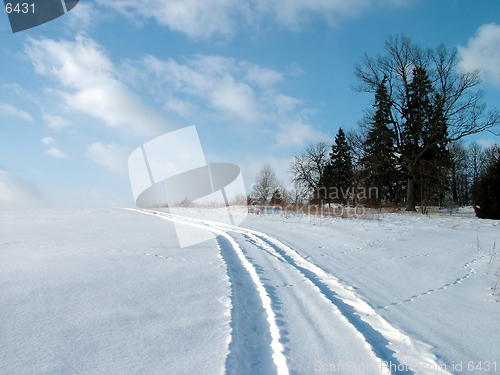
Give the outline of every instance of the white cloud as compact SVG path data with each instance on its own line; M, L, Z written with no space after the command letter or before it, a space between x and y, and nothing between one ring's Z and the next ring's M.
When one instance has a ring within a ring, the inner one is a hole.
M277 72L270 69L265 68L255 64L250 64L244 61L241 65L246 69L246 78L249 82L253 82L257 84L262 87L271 86L283 81L283 73Z
M27 54L34 64L36 73L56 80L61 88L60 94L61 98L68 107L85 113L101 120L107 125L113 128L125 127L139 134L149 135L158 134L172 129L172 123L156 108L147 106L142 102L141 98L130 91L128 87L116 78L115 68L112 62L102 47L89 37L79 34L74 41L43 39L29 39L25 47Z
M210 37L214 35L231 36L237 32L238 27L254 27L269 21L292 29L297 29L303 24L315 18L324 20L330 24L334 24L340 19L354 16L367 9L375 3L384 3L388 0L380 0L376 2L369 0L229 0L139 0L135 1L125 0L97 0L98 4L113 8L119 12L134 19L154 18L158 24L166 26L175 31L184 33L194 38ZM396 3L402 0L390 0L391 3Z
M241 82L236 82L234 78L230 76L224 76L213 89L210 94L211 98L210 99L213 106L232 115L238 116L247 121L258 121L259 115L252 88L246 84Z
M6 103L0 103L0 116L4 116L8 117L17 118L26 121L32 122L33 120L32 116L28 113L13 106Z
M180 63L173 59L161 60L153 56L147 56L135 62L129 60L125 68L129 76L134 77L135 82L140 81L144 87L148 87L156 97L165 100L164 109L186 117L191 117L195 114L199 117L209 118L209 114L216 113L217 121L224 120L229 124L240 123L258 124L260 130L268 133L276 129L276 124L280 124L275 135L278 147L302 146L306 143L330 139L326 135L303 122L311 111L300 107L303 101L279 92L279 84L284 81L285 74L244 60L240 61L222 56L197 55Z
M172 98L167 101L163 107L164 110L176 113L183 117L189 117L193 115L196 111L196 107L191 103L187 101L176 98Z
M158 109L144 105L140 97L133 93L124 82L131 84L140 89L149 90L152 97L163 104L163 109L179 116L191 118L195 116L214 119L223 123L261 124L261 128L273 129L279 123L294 123L294 131L286 135L282 130L277 137L280 146L295 145L318 137L312 128L299 127L302 117L297 107L303 103L298 99L281 93L278 88L285 78L284 73L246 61L221 56L197 55L179 62L171 58L162 60L150 55L137 60L127 61L117 69L103 48L88 36L80 34L73 41L29 38L25 47L37 73L56 82L56 89L50 88L50 92L58 94L67 112L77 110L101 120L111 128L126 128L143 135L157 135L173 129L172 123ZM56 131L69 126L69 121L59 116L44 114L43 118L48 126ZM61 157L66 154L52 150L50 154Z
M313 128L311 125L302 123L303 122L296 122L279 124L280 129L276 134L276 139L278 147L284 147L297 146L302 147L306 144L322 141L331 141L330 137L319 130Z
M294 110L297 106L301 104L301 102L299 99L281 94L277 94L275 97L275 103L277 107L280 112L290 112Z
M61 159L65 159L69 157L66 153L55 147L51 147L51 148L43 152L53 157ZM52 138L47 136L42 138L42 143L47 146L52 146L56 143L55 139Z
M99 19L101 14L93 5L93 3L89 2L79 2L78 6L74 8L69 12L65 15L64 19L65 23L70 29L75 30L88 30L90 26L96 23L97 19Z
M54 130L59 131L63 129L68 127L71 123L66 119L62 117L54 115L44 114L43 113L43 117L45 121L46 125Z
M38 208L47 206L47 203L33 183L13 174L9 173L0 167L0 210L15 209Z
M285 79L283 73L272 70L244 60L239 62L234 59L220 56L197 55L180 63L173 59L161 60L153 56L148 56L137 62L126 67L130 76L139 77L144 80L143 84L151 89L153 94L157 97L163 96L165 101L164 109L178 114L182 116L190 116L199 109L192 102L201 102L206 109L219 113L231 120L237 119L246 122L254 122L271 119L280 112L284 113L292 111L300 102L298 99L278 93L277 85Z
M48 150L45 151L45 153L53 157L57 158L64 159L68 158L68 155L59 149L55 147L53 147Z
M232 16L235 6L235 1L231 0L139 0L135 1L123 0L97 0L97 3L103 5L110 7L127 16L139 18L155 18L158 24L169 27L171 30L185 33L192 37L210 36L214 34L231 35L235 26ZM245 3L239 3L244 9Z
M53 138L49 137L45 137L43 138L42 139L42 143L48 146L56 142L55 141Z
M373 3L369 0L352 0L348 1L342 0L257 0L258 9L261 14L270 14L275 17L278 23L289 27L295 29L303 23L312 17L323 18L330 24L334 24L340 19L357 15L368 7Z
M477 30L476 35L468 40L467 47L458 46L458 50L462 60L459 67L464 70L471 70L480 69L482 77L484 81L500 87L500 25L491 23L483 25Z
M105 145L97 141L88 147L88 156L96 163L110 170L120 172L125 172L127 169L127 164L128 158L132 150L126 147L124 147L115 143L112 143Z

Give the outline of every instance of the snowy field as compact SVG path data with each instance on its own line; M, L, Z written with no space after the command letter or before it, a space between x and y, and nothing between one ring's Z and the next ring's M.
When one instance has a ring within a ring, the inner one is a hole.
M499 269L500 223L461 215L384 214L362 219L320 218L303 216L285 218L281 215L250 215L241 227L178 218L163 213L121 209L59 210L0 211L0 374L264 374L500 374L500 302L497 302L500 285L492 296ZM181 250L172 221L211 231L217 238Z

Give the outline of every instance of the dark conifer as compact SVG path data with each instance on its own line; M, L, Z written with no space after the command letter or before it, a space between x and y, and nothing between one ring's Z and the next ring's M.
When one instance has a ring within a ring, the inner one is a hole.
M439 117L439 108L436 108L433 102L433 88L427 71L422 67L416 67L413 72L413 79L408 88L408 95L403 115L405 119L405 123L401 133L402 147L402 159L407 177L407 189L406 210L415 211L415 206L418 198L421 203L427 195L426 183L422 178L430 171L429 164L433 161L429 158L433 153L429 150L438 140L438 131L443 130L439 127L445 126L445 121L441 122L441 117Z
M352 198L351 190L353 190L352 184L353 180L353 167L352 162L351 149L347 141L344 131L340 128L335 138L335 143L332 147L332 151L330 154L330 165L328 169L330 184L329 195L333 197L333 201L347 204L351 196Z
M433 114L429 121L425 123L422 133L424 151L421 158L420 177L420 199L422 205L437 204L441 207L445 192L447 189L448 172L451 164L450 155L448 148L448 133L446 121L443 114L443 104L440 95L436 94L433 100L432 105Z
M384 79L380 84L376 92L374 105L376 111L371 122L367 137L363 145L363 149L364 155L361 161L364 166L363 174L366 188L377 188L377 196L371 196L372 202L378 203L391 201L395 202L399 201L400 195L399 191L401 177L398 172L395 142L395 134L391 127L390 108L390 103Z
M477 186L477 193L475 210L477 215L480 218L500 220L500 157L497 156L490 164L485 174L480 179Z

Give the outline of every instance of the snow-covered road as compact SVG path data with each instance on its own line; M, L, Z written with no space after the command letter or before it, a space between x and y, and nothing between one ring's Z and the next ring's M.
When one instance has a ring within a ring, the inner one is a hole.
M460 218L393 217L385 221L334 219L324 223L273 217L252 217L241 227L184 218L157 211L107 209L103 210L54 210L9 212L0 219L0 374L136 374L291 374L344 373L367 374L467 374L467 363L488 362L493 375L493 363L500 365L498 337L500 330L486 321L497 316L499 306L487 291L498 263L477 241L493 241L498 231L497 223ZM172 223L174 222L211 231L217 239L185 249L178 248ZM474 335L470 335L467 326L471 324ZM463 361L461 370L455 365Z

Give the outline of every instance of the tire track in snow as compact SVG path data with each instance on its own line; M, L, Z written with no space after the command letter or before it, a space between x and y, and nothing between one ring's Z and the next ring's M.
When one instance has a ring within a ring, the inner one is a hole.
M314 272L307 266L312 264L300 256L293 250L276 239L263 233L256 234L253 230L248 231L244 230L230 229L250 237L256 245L260 246L265 251L269 253L275 252L274 256L282 259L302 274L307 280L311 282L318 292L337 308L340 313L361 335L369 346L374 355L382 362L390 363L396 366L404 364L395 356L395 351L389 348L390 341L364 320L357 312L354 307L350 305L326 284L318 275L319 271ZM405 369L401 371L396 371L393 373L402 375L409 374L415 373ZM337 280L338 286L345 289L341 284ZM409 363L414 366L414 361Z
M252 239L256 244L260 244L261 249L283 260L297 270L317 288L318 292L334 305L354 328L362 335L376 356L382 361L389 362L396 365L409 366L401 371L395 370L392 374L435 374L435 370L425 370L429 368L437 368L436 356L431 352L432 346L410 338L402 332L392 326L384 319L367 303L356 295L353 288L342 284L339 280L318 266L308 261L293 249L277 239L262 232L221 223L182 217L159 212L157 216L191 225L207 230L231 240L235 249L241 249L234 239L225 232L230 231L242 234ZM242 255L246 264L255 271L255 267ZM452 375L443 369L440 373L447 375ZM279 354L283 354L283 347L278 343L281 349ZM278 339L280 332L276 329ZM413 372L409 369L420 369ZM260 286L265 290L264 286L259 282ZM264 248L261 244L267 244ZM283 358L286 367L286 360Z
M278 255L300 272L317 287L320 293L324 295L333 305L337 307L344 316L364 338L378 358L384 361L420 369L416 372L404 370L393 372L397 374L435 374L435 370L424 371L431 366L437 367L436 357L431 351L431 346L411 339L402 332L392 326L384 319L369 305L363 300L357 296L352 288L341 284L339 280L303 257L294 250L280 241L264 233L253 230L230 225L199 220L207 226L240 233L246 235L251 235L255 236L275 250ZM450 374L445 371L441 371L442 374ZM269 248L264 250L269 252Z
M279 375L289 375L286 359L283 353L284 349L280 341L280 332L277 325L276 317L272 308L272 301L260 279L254 266L248 261L238 243L222 229L212 226L203 225L199 220L185 218L163 213L157 213L153 211L133 209L127 209L134 211L177 222L197 228L207 230L219 237L217 241L223 257L227 264L228 276L230 278L232 291L236 293L233 297L232 302L237 302L232 308L236 319L232 320L233 337L229 347L235 351L229 353L226 362L226 374L268 374L271 369L267 368L263 372L259 365L266 365L266 363L258 364L252 368L247 367L248 359L251 360L256 351L262 354L266 354L266 349L255 345L250 345L250 351L248 343L258 344L260 340L254 340L259 336L263 336L262 329L263 321L258 315L252 316L255 320L257 331L250 330L254 333L248 331L248 312L239 304L241 298L244 305L248 305L255 309L257 295L259 299L258 303L265 313L270 338L269 343L271 357L275 367L272 372L276 372ZM254 285L255 296L244 296L250 282Z
M227 273L231 287L231 340L229 344L229 353L226 358L226 375L257 374L267 374L276 373L276 367L272 360L270 328L265 311L262 307L259 293L254 284L250 275L239 260L236 253L227 239L218 235L217 240L221 256L226 265Z

